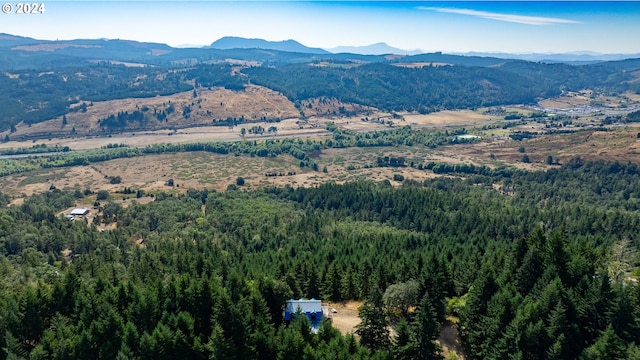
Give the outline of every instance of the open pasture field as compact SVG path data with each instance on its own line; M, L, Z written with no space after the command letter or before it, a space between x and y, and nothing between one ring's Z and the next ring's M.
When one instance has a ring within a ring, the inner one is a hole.
M473 125L478 125L484 122L495 120L495 116L484 115L474 111L468 110L447 110L424 115L418 114L407 114L403 116L408 125L428 126L433 125L464 125L468 124Z
M64 168L40 170L0 177L0 188L15 198L21 198L37 193L48 191L52 185L59 189L87 188L95 191L103 189L112 192L121 191L124 187L149 191L185 191L190 188L197 189L209 188L224 191L230 184L235 184L238 177L244 177L246 189L269 186L314 186L332 180L340 183L362 179L381 181L387 179L392 180L394 174L401 174L407 178L425 179L434 175L428 172L410 168L374 168L376 156L405 156L417 159L428 159L427 152L414 149L380 148L376 151L354 148L356 149L331 149L318 154L315 159L320 167L318 172L305 168L300 168L298 160L288 155L282 155L275 158L226 155L198 152L151 155L132 158L116 159L86 166L76 166ZM120 177L122 181L118 184L110 184L110 177ZM166 185L169 179L174 179L174 188ZM326 165L327 173L321 171ZM274 173L279 176L265 176Z
M441 127L467 125L471 126L480 125L496 120L496 117L483 114L479 112L468 110L446 110L427 114L421 114L401 112L394 115L383 112L374 112L367 116L347 117L333 119L329 118L325 121L333 121L338 127L350 130L361 131L386 129L390 128L389 121L395 127L409 126L414 127Z
M488 139L474 143L442 146L434 150L421 146L379 147L327 149L312 154L313 160L318 163L318 171L300 167L298 160L286 154L275 158L226 155L198 152L149 155L140 157L117 159L85 166L39 170L7 176L0 178L0 189L16 198L22 198L31 194L47 191L52 184L59 189L88 188L95 191L101 189L113 192L121 190L126 187L148 191L183 191L189 188L199 189L210 188L223 191L239 177L244 177L246 189L269 186L315 186L330 180L339 183L358 180L389 181L397 187L402 183L393 180L395 175L401 175L406 179L421 181L438 175L429 170L418 170L418 166L431 162L456 164L463 163L493 167L505 165L531 170L544 170L564 163L577 156L587 159L640 163L640 140L637 136L640 127L622 127L608 131L584 131L571 134L548 135L523 141ZM378 167L377 157L401 157L405 159L406 167ZM121 177L121 184L110 184L110 177ZM166 185L168 179L173 179L175 184L173 188ZM283 176L264 176L268 173L275 173ZM529 163L523 160L525 155L529 158ZM548 164L549 155L554 164Z
M439 149L444 154L449 157L457 156L476 163L487 164L495 164L502 163L529 169L548 169L547 159L550 155L554 162L562 164L578 156L586 160L601 160L640 163L640 140L638 136L640 127L636 126L625 127L613 128L609 131L581 131L568 134L546 135L522 141L504 140L494 140L462 145L453 145L445 146ZM529 157L531 163L523 163L522 159L525 154Z
M12 141L0 144L0 149L27 147L40 144L45 144L52 147L62 147L67 146L73 150L87 150L99 148L112 144L124 144L131 147L141 147L154 144L167 143L211 142L220 141L239 141L243 139L240 132L243 127L248 131L244 138L248 140L258 140L273 136L288 137L309 136L326 133L325 128L320 125L316 127L299 125L297 119L290 119L276 123L260 122L242 125L232 128L221 126L191 127L174 131L168 130L152 130L120 133L106 137L84 137L73 137L45 139L32 141ZM278 129L277 133L260 135L249 134L248 130L255 126L260 126L267 130L272 125Z
M568 92L568 93L558 97L544 100L539 103L542 107L550 109L572 109L578 107L582 107L591 105L596 106L600 106L617 109L636 104L640 101L640 95L630 92L616 96L609 96L601 94L596 95L590 90L583 90L578 92Z
M550 99L546 99L540 102L540 105L546 108L569 109L578 106L584 106L589 104L591 99L592 91L586 91L579 92L572 92L556 98Z
M78 166L56 169L34 171L0 178L0 187L4 192L17 197L23 197L35 193L47 191L52 184L59 189L73 189L77 187L83 190L88 188L94 191L104 189L113 192L121 190L126 187L148 191L160 190L169 191L174 190L211 188L222 191L230 184L235 184L237 177L245 177L245 188L270 185L301 184L305 181L307 169L301 169L297 160L290 156L280 156L276 158L268 158L214 154L203 152L192 152L143 156L141 157L116 159L86 166ZM110 177L120 177L122 181L118 184L110 184ZM285 176L266 177L266 173L284 173ZM173 179L174 187L166 186L169 179ZM290 172L297 175L286 176Z

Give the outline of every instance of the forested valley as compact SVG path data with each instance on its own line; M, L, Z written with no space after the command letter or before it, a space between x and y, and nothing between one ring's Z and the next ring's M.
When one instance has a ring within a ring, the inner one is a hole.
M72 112L84 112L96 101L150 97L175 94L201 88L221 87L240 92L249 84L260 85L284 94L289 100L299 106L302 101L315 98L326 98L373 107L385 111L404 111L426 113L449 109L473 109L486 106L517 104L532 104L541 99L554 97L568 91L577 91L587 88L605 94L640 93L640 86L636 74L640 65L638 59L587 65L547 64L513 60L502 64L480 65L476 58L453 57L457 63L444 66L429 66L409 68L386 62L363 63L359 61L343 60L327 55L327 59L280 63L275 66L236 66L226 63L134 67L103 62L66 66L56 66L49 71L10 68L0 76L0 105L4 109L0 116L0 131L10 130L14 133L17 123L29 125L57 118ZM439 54L425 54L415 60L439 58ZM149 115L140 119L154 123L162 120Z
M587 161L577 158L562 166L546 171L473 174L466 178L442 177L418 182L407 179L397 188L386 182L327 183L315 188L282 187L248 191L187 190L183 193L154 193L154 202L123 207L114 201L101 201L101 222L118 224L114 230L101 231L81 220L71 221L56 214L90 192L53 190L28 198L23 204L8 206L9 196L0 195L0 359L170 359L435 359L443 357L435 340L446 316L459 317L458 328L469 359L640 359L640 288L633 280L637 275L640 217L640 167L632 164ZM304 316L283 326L283 304L292 297L320 298L327 301L364 300L355 334L341 334L326 320L314 334Z

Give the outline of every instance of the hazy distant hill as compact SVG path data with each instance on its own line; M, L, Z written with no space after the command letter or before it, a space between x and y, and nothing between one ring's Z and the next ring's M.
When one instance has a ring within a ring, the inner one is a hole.
M161 50L168 51L173 48L165 44L144 42L140 42L131 40L109 39L85 39L63 40L40 40L31 38L12 35L4 33L0 33L0 47L19 47L12 50L21 51L28 51L32 52L43 51L49 52L62 50L71 47L87 48L90 46L93 48L108 48L114 50Z
M614 61L635 58L639 58L640 54L605 54L589 52L560 53L546 54L539 53L523 54L498 53L471 52L469 53L459 53L457 55L466 56L489 57L507 59L515 59L539 62L537 61L548 62L571 63L590 63L606 61Z
M75 66L87 64L87 62L104 61L120 61L147 64L157 64L169 55L175 52L175 49L165 44L141 42L128 40L112 39L81 39L54 41L28 38L4 34L0 34L0 69L4 70L15 69L51 69L63 66Z
M27 37L22 37L4 33L0 33L0 47L18 46L22 45L38 43L40 41L38 40Z
M334 48L326 49L333 53L347 53L367 55L383 55L387 54L406 55L414 55L422 53L420 50L409 51L393 47L383 42L378 43L366 46L339 46Z
M276 41L269 41L261 39L251 39L239 37L224 37L212 43L209 47L215 49L266 49L300 53L323 54L329 54L328 51L318 48L312 48L305 46L294 40Z
M391 60L392 63L409 63L413 62L418 63L424 62L431 63L438 63L454 65L469 66L486 67L497 66L509 62L517 61L517 60L492 57L468 56L445 54L438 52L433 53L427 53L407 56Z

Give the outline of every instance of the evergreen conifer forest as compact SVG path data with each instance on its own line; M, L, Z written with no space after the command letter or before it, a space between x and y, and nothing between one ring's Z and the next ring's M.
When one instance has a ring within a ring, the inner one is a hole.
M182 194L157 192L154 202L123 207L107 200L100 203L102 222L118 224L114 230L102 231L82 220L71 221L55 214L86 194L55 190L29 197L22 205L7 206L8 195L0 196L0 359L13 359L436 359L444 357L436 341L445 317L455 317L468 359L640 359L640 287L636 284L640 194L639 167L629 164L575 160L556 169L509 173L513 195L504 195L485 185L495 182L494 174L475 174L472 181L443 177L420 182L405 180L402 186L364 181L304 188L285 187L221 192L189 190ZM326 320L315 334L306 317L301 316L289 324L283 325L283 304L292 297L319 298L329 301L361 300L360 323L352 333L342 334Z

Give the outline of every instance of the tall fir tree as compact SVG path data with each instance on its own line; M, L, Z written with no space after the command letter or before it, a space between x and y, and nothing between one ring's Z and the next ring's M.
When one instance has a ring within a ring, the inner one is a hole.
M374 287L369 300L365 301L363 305L359 309L359 316L361 321L356 328L356 332L360 337L360 344L372 351L385 350L389 348L390 342L390 334L388 328L388 323L382 299L382 295L378 289Z
M414 351L412 359L430 360L443 359L441 346L435 342L438 338L440 331L440 326L436 319L436 314L428 294L423 297L417 312L415 321L412 325Z

